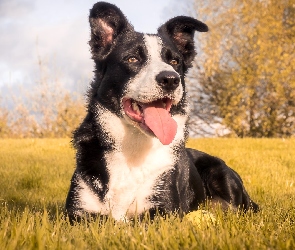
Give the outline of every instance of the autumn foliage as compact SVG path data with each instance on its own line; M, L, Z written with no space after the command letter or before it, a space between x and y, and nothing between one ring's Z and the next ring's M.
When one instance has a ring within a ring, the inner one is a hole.
M227 129L229 135L241 137L289 137L295 135L295 18L295 1L275 0L261 1L251 0L225 1L217 0L199 1L194 1L194 5L197 12L196 16L208 24L210 31L206 36L200 36L200 44L202 48L196 62L196 67L190 78L195 116L206 125L218 124Z
M36 138L61 137L71 137L74 130L82 120L85 115L84 99L81 94L71 92L65 89L60 82L47 79L42 79L42 81L37 83L35 87L29 91L21 88L11 93L7 97L0 96L0 104L0 138L25 138L32 137ZM5 107L8 100L13 101L11 107Z
M85 114L84 103L82 97L76 96L72 97L70 93L66 93L53 105L47 106L47 108L43 107L43 113L39 112L33 112L25 103L21 103L14 107L14 109L9 111L6 109L0 107L0 138L27 138L31 137L38 138L63 137L71 137L74 130L82 120Z

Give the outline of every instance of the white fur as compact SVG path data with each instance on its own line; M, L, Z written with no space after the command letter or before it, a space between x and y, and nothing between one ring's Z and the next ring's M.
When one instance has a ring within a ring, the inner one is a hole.
M83 180L80 176L76 179L78 180L77 183L79 187L79 195L78 195L80 203L80 207L86 211L90 213L96 213L100 212L100 202L98 198L95 194L88 186Z

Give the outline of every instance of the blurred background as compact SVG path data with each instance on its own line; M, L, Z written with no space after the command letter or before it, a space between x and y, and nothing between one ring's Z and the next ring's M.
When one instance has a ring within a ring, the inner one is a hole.
M139 1L135 0L107 1L119 7L138 31L148 33L155 33L158 27L173 16L186 15L193 16L209 25L210 32L196 34L197 57L186 79L192 110L189 124L192 137L216 136L239 137L295 137L295 0L187 0ZM93 76L93 63L91 59L88 43L90 33L88 21L89 10L96 1L77 1L64 0L60 1L40 0L0 0L0 138L9 137L19 138L32 137L62 137L69 136L82 120L85 113L85 102L84 95Z

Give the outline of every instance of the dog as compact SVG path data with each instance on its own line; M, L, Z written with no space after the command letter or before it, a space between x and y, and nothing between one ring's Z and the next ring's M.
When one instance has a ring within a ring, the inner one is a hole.
M191 17L179 16L171 19L160 27L157 34L145 34L136 32L119 8L106 2L97 2L90 11L89 19L91 30L90 48L95 65L95 75L88 92L87 114L80 126L74 133L73 142L77 152L76 157L77 165L71 181L70 189L66 201L66 210L71 220L77 220L85 215L104 216L110 215L116 220L125 220L148 213L153 219L156 214L167 214L176 212L181 215L198 209L204 202L209 201L213 204L218 204L225 209L229 208L258 211L258 205L251 200L243 185L240 176L220 159L193 149L185 148L188 133L187 124L189 109L187 101L184 77L196 55L194 40L194 32L208 32L207 25Z

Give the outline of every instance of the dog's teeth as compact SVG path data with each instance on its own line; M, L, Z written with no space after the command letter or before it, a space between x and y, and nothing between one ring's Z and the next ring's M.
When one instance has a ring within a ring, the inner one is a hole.
M137 104L138 103L133 102L132 105L132 109L136 112L140 112L139 108Z
M166 102L164 101L161 102L162 108L166 109Z

